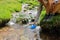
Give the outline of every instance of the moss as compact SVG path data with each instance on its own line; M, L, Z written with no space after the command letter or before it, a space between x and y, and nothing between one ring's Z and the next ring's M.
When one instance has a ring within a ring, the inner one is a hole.
M11 18L11 14L9 10L1 9L0 10L0 26L3 25L5 24L3 23L7 23L7 21Z
M21 9L21 5L22 7L21 3L18 2L18 0L0 0L0 26L3 25L9 21L11 17L12 12L19 12Z
M41 25L40 23L42 30L49 32L50 33L51 33L55 32L56 34L56 32L59 33L60 33L60 14L58 15L56 15L50 18L49 21L43 21L42 19Z

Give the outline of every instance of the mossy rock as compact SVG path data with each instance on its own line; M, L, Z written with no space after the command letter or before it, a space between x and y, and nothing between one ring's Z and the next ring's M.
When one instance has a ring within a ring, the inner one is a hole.
M52 33L60 33L60 14L58 15L53 16L48 20L50 21L43 21L44 19L40 22L40 25L42 29L42 31Z

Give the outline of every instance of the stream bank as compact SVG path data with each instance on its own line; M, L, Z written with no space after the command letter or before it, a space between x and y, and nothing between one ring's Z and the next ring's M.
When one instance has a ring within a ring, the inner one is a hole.
M60 35L60 14L53 16L52 17L47 20L49 21L46 20L45 22L44 19L42 20L41 24L40 24L43 32L46 32L52 34Z

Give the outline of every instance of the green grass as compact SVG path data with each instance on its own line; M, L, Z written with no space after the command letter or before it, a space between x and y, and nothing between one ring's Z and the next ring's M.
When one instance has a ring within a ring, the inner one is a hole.
M40 16L40 22L45 16L46 11L42 11L41 15Z
M5 9L8 10L12 11L13 13L15 10L20 11L21 9L21 5L22 7L21 3L20 3L17 1L9 0L11 1L4 0L6 1L0 1L0 6Z
M43 20L46 14L46 12L45 8L43 8L40 15L38 22L39 23Z
M5 20L5 21L10 19L11 17L12 12L19 11L21 11L22 6L21 3L18 2L18 0L0 0L0 23L4 22L2 21Z

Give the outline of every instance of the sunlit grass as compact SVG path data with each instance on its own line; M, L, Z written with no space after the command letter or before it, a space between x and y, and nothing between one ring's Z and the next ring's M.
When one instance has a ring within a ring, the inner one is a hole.
M46 10L47 9L43 8L40 15L38 22L39 23L43 20L46 14Z
M0 22L2 22L2 20L9 20L11 17L12 12L19 11L21 11L22 6L21 2L20 4L17 0L0 0Z

